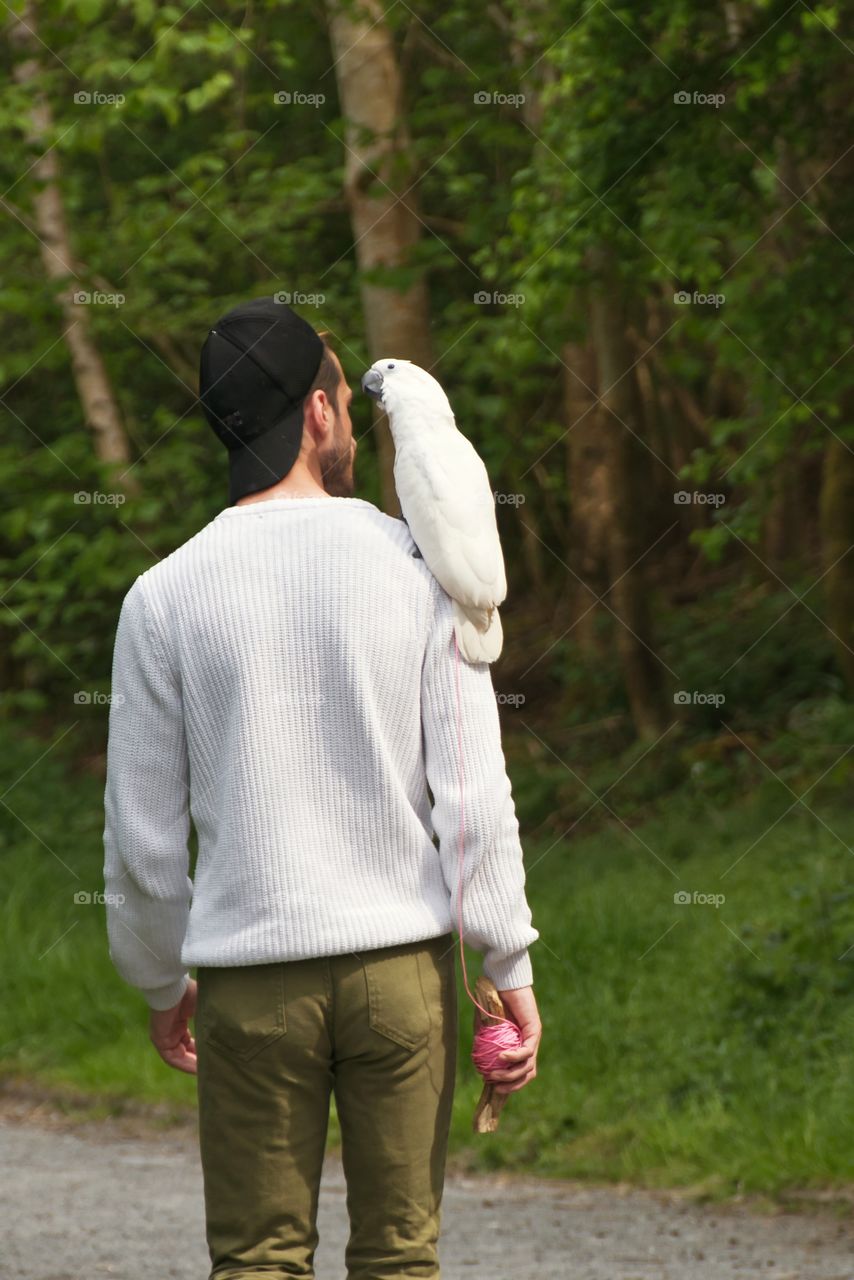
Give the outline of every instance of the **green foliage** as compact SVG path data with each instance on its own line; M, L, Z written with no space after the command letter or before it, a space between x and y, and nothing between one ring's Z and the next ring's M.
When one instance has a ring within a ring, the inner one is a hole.
M44 57L36 86L49 100L67 219L79 264L78 287L123 294L120 306L90 306L86 314L125 416L143 496L119 510L89 512L70 534L72 485L94 488L90 441L76 401L55 293L44 274L30 220L37 186L26 123L36 87L9 82L0 177L16 212L1 227L7 282L0 290L0 377L9 414L0 469L23 502L0 518L6 588L36 561L6 600L28 626L56 619L55 584L80 564L87 572L66 638L36 632L61 661L37 654L39 639L15 634L13 657L29 664L21 679L27 701L44 674L52 697L70 652L82 643L93 655L87 678L105 678L107 645L83 640L88 604L112 618L120 591L145 562L130 526L159 555L186 538L222 503L224 462L197 409L194 380L200 342L213 319L236 299L283 289L322 299L305 314L333 332L352 383L367 360L358 286L371 278L404 288L428 272L438 373L451 392L458 419L485 459L495 489L520 494L539 509L538 536L564 560L571 501L564 471L563 347L587 336L586 290L597 285L591 252L606 245L616 256L628 313L641 331L651 325L661 374L689 390L708 422L681 469L681 480L728 493L725 511L711 512L689 536L716 565L759 538L778 470L854 429L840 408L851 330L844 302L853 205L836 139L845 133L846 18L834 8L789 9L782 0L738 13L739 30L695 3L618 9L572 0L533 10L514 2L484 18L466 5L387 13L404 70L405 114L424 234L408 266L359 276L342 187L346 150L328 38L321 22L293 24L288 8L189 10L132 0L110 10L92 0L51 0L39 8L40 38L62 58ZM366 497L379 495L368 409L357 407L361 480ZM510 509L501 527L512 578L521 579L522 514ZM678 291L725 295L721 305L675 305ZM723 103L675 103L677 93L723 93ZM104 547L76 559L76 541L104 536ZM124 97L118 104L74 101L80 92ZM545 559L552 587L562 590L559 560ZM10 45L0 55L10 74L16 54ZM484 289L503 301L476 303ZM556 651L572 666L571 644Z

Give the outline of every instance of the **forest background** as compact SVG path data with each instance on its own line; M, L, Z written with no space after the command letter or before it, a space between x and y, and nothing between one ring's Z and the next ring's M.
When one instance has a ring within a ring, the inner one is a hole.
M110 967L101 902L103 786L112 643L122 597L134 580L227 505L225 457L198 409L197 356L209 326L234 302L275 293L330 334L352 386L377 357L405 356L433 370L490 473L508 574L504 654L493 670L539 940L531 953L545 1030L538 1081L509 1103L498 1136L473 1142L469 1119L478 1090L464 1015L453 1143L472 1165L696 1187L703 1194L789 1190L852 1180L854 895L851 884L852 692L854 688L854 415L850 294L854 207L851 113L852 10L825 4L471 0L441 5L252 2L179 6L143 0L33 0L5 7L0 308L0 685L0 854L6 867L0 1056L3 1072L115 1110L140 1100L177 1113L193 1105L194 1083L166 1070L146 1040L144 1006ZM397 515L388 424L356 395L357 495Z

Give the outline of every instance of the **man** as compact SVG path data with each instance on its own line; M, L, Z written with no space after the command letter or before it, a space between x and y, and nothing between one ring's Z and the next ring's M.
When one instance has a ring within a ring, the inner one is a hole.
M313 1276L317 1205L332 1089L340 1121L351 1230L346 1256L349 1280L439 1276L437 1244L457 1051L455 941L460 794L456 679L460 687L464 781L463 934L478 950L524 1040L491 1078L500 1092L517 1091L535 1076L540 1033L528 948L538 936L524 894L524 871L489 665L455 663L451 601L421 559L406 525L353 495L352 391L328 342L288 307L267 297L231 309L209 332L201 356L200 396L208 421L229 451L230 504L196 535L137 579L124 599L115 642L104 831L110 953L121 976L141 990L151 1008L150 1037L165 1063L198 1076L200 1139L211 1277ZM199 837L194 879L189 879L190 817Z

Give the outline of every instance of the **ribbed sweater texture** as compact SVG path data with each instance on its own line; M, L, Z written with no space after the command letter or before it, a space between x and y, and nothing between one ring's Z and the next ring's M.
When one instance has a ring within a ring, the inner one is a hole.
M538 937L526 898L523 859L490 666L455 657L452 601L421 559L406 524L360 498L274 498L226 508L183 545L137 578L123 600L114 646L105 800L104 870L110 955L119 973L156 1009L169 1009L181 1000L192 966L243 966L354 952L431 938L457 929L461 803L464 821L463 935L483 956L483 971L502 990L533 982L528 948ZM199 841L191 879L189 847L192 820Z

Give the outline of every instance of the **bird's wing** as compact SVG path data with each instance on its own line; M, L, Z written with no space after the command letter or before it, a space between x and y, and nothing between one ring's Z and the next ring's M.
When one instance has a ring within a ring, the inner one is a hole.
M404 517L428 567L447 592L461 603L487 609L502 602L508 590L496 519L494 500L485 465L468 439L453 427L428 435L408 439L396 452L394 467L395 484Z

